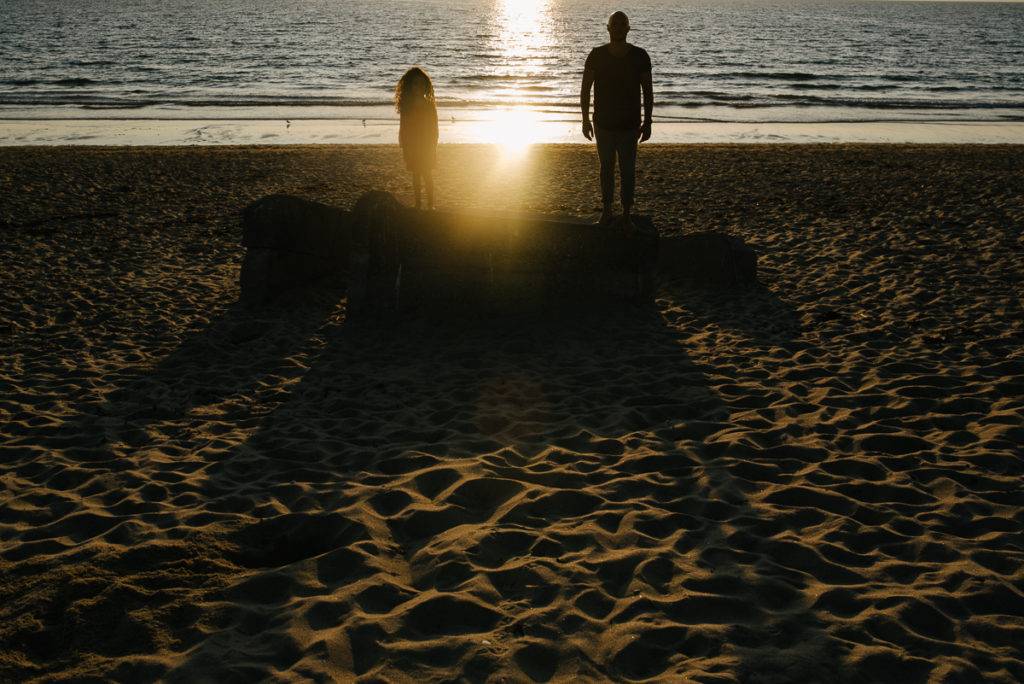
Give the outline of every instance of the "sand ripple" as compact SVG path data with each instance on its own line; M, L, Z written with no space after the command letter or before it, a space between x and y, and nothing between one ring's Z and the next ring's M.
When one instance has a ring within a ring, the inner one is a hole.
M237 309L238 208L266 191L286 191L346 203L365 186L405 188L394 149L0 150L0 177L19 192L0 201L3 226L0 517L0 678L102 677L118 680L413 679L478 681L645 680L718 682L1017 681L1024 679L1024 317L1021 310L1024 158L1018 148L854 148L651 148L644 157L643 200L663 225L686 230L726 227L740 233L763 253L765 287L742 297L664 289L650 311L562 320L412 321L389 327L357 327L345 323L344 300L329 289L260 314ZM467 204L519 200L531 209L589 211L594 204L594 161L583 148L545 148L520 185L487 180L485 151L442 149L442 198L475 177Z

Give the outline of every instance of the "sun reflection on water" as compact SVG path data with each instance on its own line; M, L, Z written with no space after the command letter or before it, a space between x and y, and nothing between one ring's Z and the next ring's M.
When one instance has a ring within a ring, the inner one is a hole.
M531 145L539 139L540 113L517 104L528 98L529 93L523 89L524 80L541 70L544 56L550 53L554 39L549 0L496 0L494 13L496 52L502 56L504 74L509 79L495 81L499 85L494 94L497 100L507 102L510 107L494 111L489 120L480 122L478 130L480 137L500 146L506 160L520 159Z
M531 51L538 50L549 46L552 40L551 19L549 8L549 0L498 0L497 15L499 48L504 57L522 59L528 57Z

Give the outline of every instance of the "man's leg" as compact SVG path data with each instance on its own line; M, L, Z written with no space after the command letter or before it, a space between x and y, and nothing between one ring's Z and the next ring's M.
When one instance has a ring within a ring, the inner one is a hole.
M600 165L600 177L603 209L600 223L607 223L613 218L612 207L614 200L615 163L616 153L616 141L615 132L604 130L600 128L595 128L595 134Z
M415 204L415 208L419 209L421 206L421 175L417 172L413 172L412 175L413 185Z
M634 203L635 189L635 170L638 144L638 140L634 130L618 132L616 148L620 171L620 192L624 219L628 220L631 215L631 210Z

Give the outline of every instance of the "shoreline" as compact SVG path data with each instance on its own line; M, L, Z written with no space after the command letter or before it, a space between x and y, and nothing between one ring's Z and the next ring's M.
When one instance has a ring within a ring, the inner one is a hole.
M212 145L397 144L398 121L374 111L354 112L341 119L323 112L316 116L290 118L286 113L252 113L235 119L221 115L205 118L171 117L168 113L150 117L68 116L59 112L48 118L0 116L0 147L21 146L86 145L145 146ZM1024 121L1007 121L947 119L905 120L898 117L870 120L809 121L660 120L656 116L652 144L725 143L785 143L1024 144ZM530 145L555 143L588 144L580 132L578 119L563 112L547 112L525 109L498 109L490 110L439 110L440 144L495 144L520 149Z

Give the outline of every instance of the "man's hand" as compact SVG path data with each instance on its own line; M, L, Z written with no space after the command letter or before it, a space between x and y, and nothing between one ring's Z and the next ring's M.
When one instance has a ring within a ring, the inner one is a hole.
M590 118L590 94L595 76L593 70L585 66L581 85L580 98L580 109L582 117L582 131L587 140L592 140L594 133ZM588 56L588 64L590 59Z
M638 130L637 134L640 142L644 142L650 139L652 132L652 124L648 121L641 125L641 126Z

